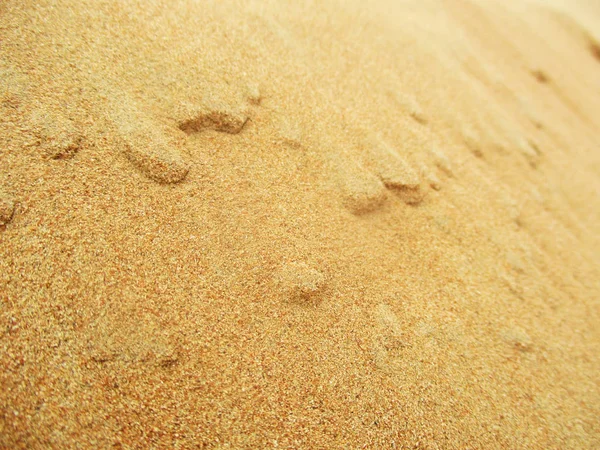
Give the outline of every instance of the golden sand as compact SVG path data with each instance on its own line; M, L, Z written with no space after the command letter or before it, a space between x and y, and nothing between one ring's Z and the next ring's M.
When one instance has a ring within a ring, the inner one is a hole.
M392 1L2 0L0 10L0 448L5 449L394 449L599 449L600 445L600 8L595 0L423 0Z

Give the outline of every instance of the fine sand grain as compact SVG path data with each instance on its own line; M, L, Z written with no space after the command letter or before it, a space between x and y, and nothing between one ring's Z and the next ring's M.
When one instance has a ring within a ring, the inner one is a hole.
M593 0L378 0L374 1L4 0L0 2L0 449L592 449L600 447L600 6Z

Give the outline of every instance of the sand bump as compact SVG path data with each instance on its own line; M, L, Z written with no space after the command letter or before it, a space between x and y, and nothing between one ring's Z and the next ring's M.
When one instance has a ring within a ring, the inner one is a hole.
M597 40L590 36L588 36L589 44L589 50L592 56L599 62L600 62L600 44Z
M41 146L48 158L57 160L64 159L72 159L79 151L83 141L83 136L77 125L73 121L54 110L38 109L32 113L31 120L34 130L40 140Z
M292 301L307 301L315 298L324 287L325 283L325 276L319 271L302 262L292 262L282 265L275 275L275 280L286 299Z
M430 187L435 190L440 190L442 186L439 177L431 170L429 168L425 163L420 163L419 167L422 178L427 181Z
M258 105L261 103L262 99L262 94L260 90L259 85L256 83L249 83L246 88L246 95L247 99L250 103L254 105Z
M448 156L447 156L439 147L435 146L430 149L431 156L433 157L434 163L437 167L449 177L454 177L454 173L451 162Z
M422 107L415 97L411 95L406 94L399 92L394 92L392 95L397 104L417 122L424 126L428 121Z
M379 343L387 352L391 351L398 350L406 346L403 336L402 328L398 318L389 305L380 302L375 309L375 316L379 330Z
M475 157L480 158L484 157L483 147L481 138L479 134L473 127L469 126L465 126L462 132L462 137L465 144L468 149L472 152Z
M377 163L377 172L385 187L391 190L399 195L405 203L413 205L420 203L424 199L424 194L418 174L408 163L408 162L392 151L387 151L382 154Z
M540 162L541 154L538 145L532 140L521 138L517 144L517 147L520 153L523 154L528 161L532 168L536 168Z
M160 183L176 183L182 181L187 175L189 171L189 167L178 152L169 148L168 144L162 140L159 136L152 140L145 138L141 139L137 139L133 136L128 136L127 144L126 155L146 176Z
M344 204L348 210L357 215L365 214L379 209L387 201L387 192L385 187L380 179L366 170L364 169L348 174L343 181L342 188Z
M0 188L0 227L10 222L14 215L16 205L14 199L4 191Z
M503 331L502 337L505 342L510 345L515 349L522 352L526 352L531 350L533 342L531 338L521 327L514 326Z
M153 180L162 183L176 183L182 181L187 175L189 171L189 165L184 159L174 139L170 139L168 134L162 130L160 124L145 116L129 104L127 110L122 107L114 113L113 121L120 135L125 142L125 154L131 162L147 176Z
M246 105L236 104L217 97L207 97L199 104L184 103L180 106L178 123L181 130L188 134L196 133L206 129L235 134L240 132L249 118L248 111ZM260 99L260 93L255 93L249 95L257 95Z

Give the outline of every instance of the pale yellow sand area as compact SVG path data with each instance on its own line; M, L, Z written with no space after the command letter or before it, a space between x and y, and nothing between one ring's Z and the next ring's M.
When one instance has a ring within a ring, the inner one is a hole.
M600 200L600 35L600 12L594 1L398 1L256 2L7 0L0 5L0 390L0 448L596 448L600 446Z

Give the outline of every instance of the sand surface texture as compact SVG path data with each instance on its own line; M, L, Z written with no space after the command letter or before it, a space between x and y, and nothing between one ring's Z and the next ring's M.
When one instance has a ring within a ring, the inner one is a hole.
M111 0L1 0L0 5L0 448L5 449L589 449L600 448L600 10L596 1L468 0L289 1Z

